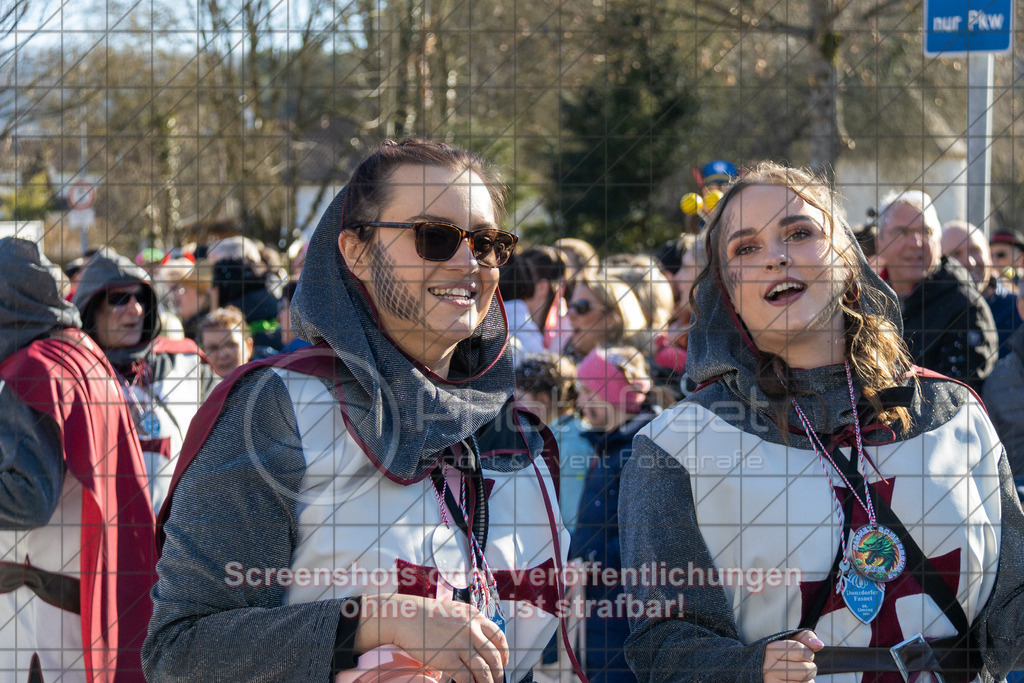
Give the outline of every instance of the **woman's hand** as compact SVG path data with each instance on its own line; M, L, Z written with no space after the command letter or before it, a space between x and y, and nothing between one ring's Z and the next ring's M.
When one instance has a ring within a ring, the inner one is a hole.
M354 647L356 652L364 652L384 644L393 644L431 668L443 671L457 683L502 683L510 654L504 633L475 606L459 602L403 595L364 596L363 611L356 633Z
M815 652L825 646L814 632L807 630L796 634L789 639L771 642L766 647L762 670L764 683L798 683L812 681L817 672L816 666L813 662Z

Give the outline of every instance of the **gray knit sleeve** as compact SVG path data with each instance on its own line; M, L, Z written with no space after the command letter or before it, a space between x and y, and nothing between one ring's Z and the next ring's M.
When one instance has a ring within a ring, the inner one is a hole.
M699 568L705 577L714 564L699 529L687 470L675 459L641 433L634 440L634 453L622 475L619 517L623 567L627 576L633 570L639 578L634 586L626 585L626 591L646 605L665 606L662 618L653 610L645 609L642 616L630 619L631 633L624 646L627 661L641 682L728 682L761 683L765 645L770 641L788 637L792 632L783 633L748 644L741 642L731 608L721 586L693 585L681 580L684 585L665 585L643 567L687 568ZM682 597L683 615L677 608Z
M46 526L58 505L63 485L65 469L60 431L53 419L32 409L17 397L13 391L0 382L0 529L25 531Z
M1002 681L1009 672L1024 666L1024 518L1005 454L1000 459L999 467L1001 490L1001 522L1000 553L995 585L985 606L972 625L974 641L979 645L986 672L991 678L983 676L983 681Z
M154 610L143 652L144 671L149 681L314 681L322 683L328 680L341 611L341 600L284 605L285 590L275 582L268 586L242 578L249 569L288 568L297 536L296 496L305 466L294 410L283 382L269 367L250 372L233 388L216 425L175 490L169 519L165 526L166 539L158 566L159 581L153 590Z

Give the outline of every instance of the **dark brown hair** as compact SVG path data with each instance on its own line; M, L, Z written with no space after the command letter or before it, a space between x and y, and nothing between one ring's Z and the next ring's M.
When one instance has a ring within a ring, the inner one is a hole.
M516 387L528 393L548 396L559 416L574 413L578 396L576 388L576 366L568 357L551 354L530 354L524 358L516 369Z
M386 205L391 201L396 190L389 181L396 169L403 165L434 166L456 172L471 171L477 174L487 186L492 200L496 216L499 220L504 216L505 202L505 185L499 174L481 157L473 152L420 138L410 137L396 141L388 139L383 141L377 149L358 166L347 185L341 230L349 230L362 223L378 221ZM372 230L362 229L359 233L360 241L368 241L373 234Z
M549 289L542 311L548 311L555 300L557 289L565 277L565 265L560 252L550 246L536 245L528 248L519 253L514 253L508 263L502 266L500 273L499 290L504 301L531 299L535 294L537 284L541 279L549 282Z
M896 325L883 315L863 311L859 305L861 298L867 299L872 310L879 311L893 305L874 289L862 282L859 276L862 266L853 247L850 230L835 194L825 179L803 169L790 168L771 162L763 162L744 173L732 183L716 207L703 234L708 262L696 279L690 294L691 310L695 311L696 292L700 286L716 286L712 280L715 273L723 284L728 279L723 277L723 215L732 201L748 187L769 185L787 188L808 204L823 212L826 222L826 234L836 253L842 258L850 273L840 304L846 323L846 353L854 373L862 387L863 395L871 404L881 421L890 426L898 422L906 430L910 425L910 415L906 408L898 407L884 410L876 395L883 389L898 384L912 365L909 353ZM781 356L759 350L758 364L755 373L758 386L776 405L780 425L784 434L791 400L800 394L820 397L814 391L793 388L791 369Z

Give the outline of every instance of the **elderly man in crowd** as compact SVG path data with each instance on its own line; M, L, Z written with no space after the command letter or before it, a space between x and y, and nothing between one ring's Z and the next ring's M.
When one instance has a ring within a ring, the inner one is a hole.
M979 388L992 369L997 357L998 339L992 314L966 269L957 261L942 257L940 243L941 224L930 196L919 190L886 195L879 210L878 229L879 264L884 277L900 298L904 336L915 364Z
M941 245L942 255L956 259L959 263L967 268L975 284L991 310L999 338L999 357L1002 358L1010 352L1009 340L1014 331L1021 327L1022 321L1017 309L1017 296L1015 291L1007 288L997 276L997 272L993 265L988 243L981 229L966 221L954 220L946 223L942 234Z

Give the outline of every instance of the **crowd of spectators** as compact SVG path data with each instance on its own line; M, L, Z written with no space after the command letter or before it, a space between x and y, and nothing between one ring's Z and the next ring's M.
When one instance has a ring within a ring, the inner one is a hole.
M631 451L632 436L659 413L698 388L685 375L692 286L708 260L701 236L685 233L652 255L640 252L599 257L595 247L576 238L520 247L500 272L499 287L510 329L508 352L514 356L518 400L547 422L559 443L562 456L560 508L573 536L571 557L618 567L617 496L619 477ZM309 345L292 330L290 310L303 253L286 265L280 252L247 237L233 236L207 245L191 244L166 252L146 249L133 260L104 247L64 265L72 288L67 298L81 315L81 329L93 338L113 368L139 436L153 508L159 511L190 421L216 384L246 362ZM981 394L1008 454L1018 485L1024 485L1024 336L1024 235L1010 228L986 234L966 221L941 222L931 197L917 190L887 194L875 213L875 221L857 232L869 263L897 294L902 310L902 335L915 364L964 383ZM587 621L590 680L635 681L621 654L628 624L600 619Z

